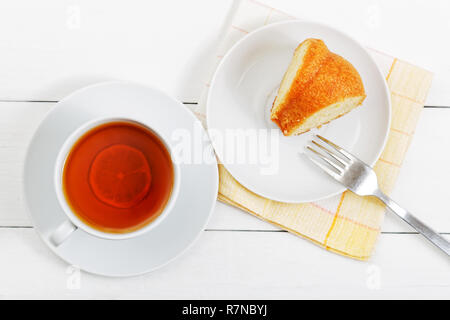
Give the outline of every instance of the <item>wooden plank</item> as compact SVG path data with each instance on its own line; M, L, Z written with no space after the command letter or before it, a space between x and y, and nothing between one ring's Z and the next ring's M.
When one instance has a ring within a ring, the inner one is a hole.
M410 150L403 167L396 187L392 197L402 204L419 217L442 232L450 232L450 221L443 210L447 205L447 189L446 184L450 179L450 171L441 169L446 167L450 149L442 147L450 140L450 132L447 127L450 120L450 109L439 109L432 108L424 110L416 131ZM55 104L51 103L34 103L0 102L0 131L0 226L31 226L24 206L22 192L22 169L26 147L35 129L48 111ZM239 210L219 203L208 226L209 229L257 230L275 230L277 229ZM392 232L412 231L401 222L388 216L382 230Z
M22 188L22 178L24 161L27 147L35 130L41 121L55 103L28 103L0 102L0 144L0 225L5 226L26 225L30 225L29 219L25 209Z
M79 273L52 254L39 239L33 229L0 229L0 298L150 298L154 299L175 298L209 298L259 299L342 298L450 298L450 277L448 259L442 254L414 235L382 235L376 253L371 262L363 263L335 255L286 233L214 232L204 232L195 246L180 258L167 266L148 275L126 279L111 279Z
M3 56L0 62L0 99L23 100L57 100L75 89L90 83L110 79L126 79L157 86L183 101L197 101L202 89L202 82L210 70L216 46L226 15L233 1L227 0L163 1L156 6L150 1L135 1L131 7L126 1L65 1L44 0L37 2L30 0L5 0L0 2L0 28L9 31L0 34L0 48ZM435 0L430 2L403 0L347 0L343 3L330 0L306 1L276 0L263 0L268 5L275 6L301 18L322 22L336 27L348 33L366 45L432 70L435 74L434 82L427 103L431 105L450 105L450 67L447 54L450 44L440 38L450 31L447 14L450 9L450 3L446 0Z
M116 79L130 80L156 86L184 101L196 101L202 89L202 82L212 66L215 49L224 20L233 0L162 1L156 4L152 1L138 0L131 5L128 1L89 0L69 1L42 0L38 3L31 0L6 0L0 2L0 29L9 31L0 33L0 48L2 55L0 62L0 99L21 100L57 100L76 89L98 81Z
M297 17L320 22L337 28L347 33L365 45L405 60L433 71L435 75L432 88L428 97L427 104L432 105L450 105L450 65L446 54L450 49L450 43L443 43L441 35L450 33L450 25L448 21L448 13L450 9L450 2L446 0L420 1L400 0L393 1L387 0L349 0L343 1L321 0L314 1L302 0L295 1L287 0L259 0L265 4L277 8Z

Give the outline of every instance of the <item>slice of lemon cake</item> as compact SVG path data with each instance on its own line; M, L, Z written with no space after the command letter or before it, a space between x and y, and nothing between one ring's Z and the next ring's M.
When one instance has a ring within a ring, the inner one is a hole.
M299 45L295 51L294 56L284 76L271 110L271 118L280 128L285 136L298 135L320 126L347 113L361 104L366 97L362 79L352 64L340 56L329 51L324 41L316 39L307 39Z

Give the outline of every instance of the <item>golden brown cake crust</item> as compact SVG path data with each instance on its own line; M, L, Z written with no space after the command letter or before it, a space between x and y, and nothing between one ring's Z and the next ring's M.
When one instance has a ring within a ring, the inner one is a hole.
M321 109L350 97L365 96L364 86L360 76L352 64L340 56L329 51L327 47L322 40L314 39L307 39L310 43L303 60L302 66L297 72L291 87L283 102L278 106L276 111L272 113L271 119L277 124L285 135L289 135L302 123L310 116Z

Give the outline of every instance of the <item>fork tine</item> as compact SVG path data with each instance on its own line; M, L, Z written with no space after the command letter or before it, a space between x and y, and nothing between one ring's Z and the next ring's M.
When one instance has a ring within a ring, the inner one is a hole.
M340 154L346 158L351 161L355 161L356 159L354 156L342 148L325 138L320 135L316 135L316 137L323 141L325 143L330 146L334 149Z
M336 152L334 152L325 147L313 140L313 141L310 142L315 145L322 150L329 156L334 159L339 166L343 169L344 169L349 165L348 163L348 158L342 159L342 157L338 157L336 154Z
M306 146L306 149L310 151L314 154L314 158L313 156L306 153L305 154L309 159L334 178L338 180L341 176L343 172L342 173L342 168L340 168L335 164L318 152L310 147L311 146Z

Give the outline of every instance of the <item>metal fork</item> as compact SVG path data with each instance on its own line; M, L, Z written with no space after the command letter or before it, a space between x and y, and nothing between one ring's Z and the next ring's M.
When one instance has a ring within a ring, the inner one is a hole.
M380 200L394 213L410 225L435 245L442 250L448 255L450 255L450 243L442 236L419 220L406 210L401 207L381 191L379 187L376 174L371 167L348 152L320 135L314 136L319 139L321 143L312 140L310 145L305 148L311 152L306 153L307 157L340 183L356 194L362 196L374 196Z

